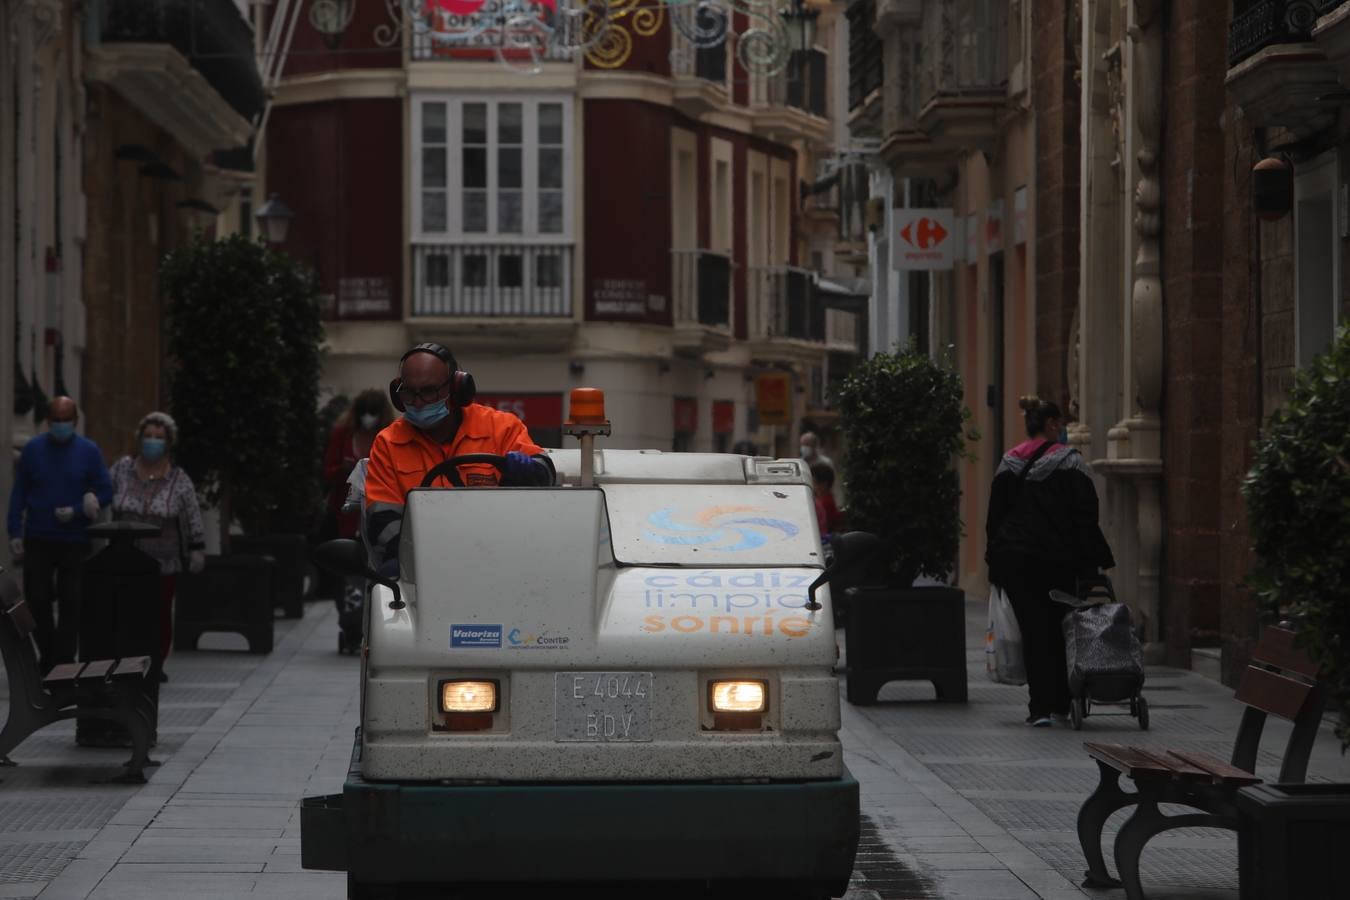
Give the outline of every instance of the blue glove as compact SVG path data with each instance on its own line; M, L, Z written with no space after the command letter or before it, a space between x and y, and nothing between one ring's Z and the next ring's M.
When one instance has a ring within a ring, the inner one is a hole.
M547 484L549 477L547 466L541 461L519 451L513 451L505 454L506 462L503 474L502 483L509 486L535 486Z

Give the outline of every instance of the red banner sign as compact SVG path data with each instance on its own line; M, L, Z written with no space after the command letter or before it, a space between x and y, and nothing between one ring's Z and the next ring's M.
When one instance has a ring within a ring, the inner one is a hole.
M712 430L714 434L729 434L734 432L735 406L733 401L714 400L712 404Z
M560 428L563 421L563 398L561 394L480 394L475 398L477 403L514 414L531 428Z

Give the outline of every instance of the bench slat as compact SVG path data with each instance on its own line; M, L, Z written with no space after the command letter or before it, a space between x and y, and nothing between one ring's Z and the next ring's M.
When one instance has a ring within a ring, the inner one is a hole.
M1121 745L1090 742L1085 742L1084 747L1089 755L1134 779L1142 775L1146 777L1170 777L1174 771L1173 767L1156 759L1149 755L1138 752L1136 748Z
M78 677L81 682L106 679L109 673L117 661L110 659L90 661Z
M5 610L19 634L20 638L26 638L36 630L36 624L31 611L26 601L20 600L17 604Z
M1169 750L1168 754L1182 760L1190 765L1205 771L1223 783L1242 786L1261 783L1262 779L1249 772L1234 766L1218 758L1206 753Z
M144 678L149 670L151 663L150 657L145 656L123 658L119 660L111 676L115 680L125 678Z
M1238 701L1290 721L1297 719L1314 688L1309 684L1260 668L1249 666L1242 676L1236 695Z
M55 666L43 679L43 684L55 684L75 681L84 667L85 663L68 663Z
M1250 660L1252 664L1274 666L1315 680L1318 676L1318 666L1309 659L1305 652L1295 646L1294 634L1291 630L1275 627L1265 627L1259 642L1252 652Z
M1210 773L1193 765L1184 759L1166 750L1151 750L1147 748L1131 746L1131 750L1140 755L1155 761L1158 766L1170 769L1177 778L1191 780L1211 781L1212 777Z

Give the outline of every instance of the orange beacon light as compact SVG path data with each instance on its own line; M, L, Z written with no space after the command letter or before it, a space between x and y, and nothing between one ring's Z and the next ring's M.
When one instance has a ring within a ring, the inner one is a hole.
M594 438L599 435L607 436L611 434L611 423L606 417L603 391L593 388L573 388L570 395L570 415L563 428L565 434L579 438L581 446L580 487L592 487L594 483Z

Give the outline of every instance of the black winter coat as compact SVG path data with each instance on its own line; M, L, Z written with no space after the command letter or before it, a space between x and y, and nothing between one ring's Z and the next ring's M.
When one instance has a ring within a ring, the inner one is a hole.
M1098 523L1098 498L1086 464L1078 450L1056 443L1037 460L1024 478L1019 478L1042 441L1033 439L1011 449L1002 459L993 481L986 525L987 541L986 560L990 567L990 581L1001 584L1007 572L1030 563L1062 574L1090 575L1115 566L1113 555Z

